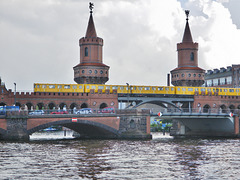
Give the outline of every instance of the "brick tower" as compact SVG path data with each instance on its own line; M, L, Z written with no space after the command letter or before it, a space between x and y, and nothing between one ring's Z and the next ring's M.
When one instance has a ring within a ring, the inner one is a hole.
M80 63L74 67L73 66L74 74L74 81L79 84L87 84L85 83L94 84L105 84L108 80L108 74L109 66L103 64L102 59L102 55L103 39L98 37L95 28L93 18L93 10L92 12L93 7L93 3L90 2L89 4L90 11L90 15L87 29L85 37L83 37L79 40L80 52Z
M185 11L186 15L186 24L182 42L177 44L178 58L178 67L171 71L171 75L172 79L171 83L175 86L200 86L204 84L204 78L205 70L202 69L198 67L198 43L194 43L192 39L191 31L190 30L188 20L189 11L187 10Z

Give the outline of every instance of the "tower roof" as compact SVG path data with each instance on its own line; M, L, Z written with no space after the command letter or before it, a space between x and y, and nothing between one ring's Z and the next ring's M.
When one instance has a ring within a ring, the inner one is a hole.
M193 42L192 36L191 33L189 26L188 19L189 12L187 9L185 12L187 17L186 20L186 24L184 33L182 41L183 43L186 42Z
M85 37L97 37L97 35L94 24L92 13L92 11L90 11L90 15L87 29Z

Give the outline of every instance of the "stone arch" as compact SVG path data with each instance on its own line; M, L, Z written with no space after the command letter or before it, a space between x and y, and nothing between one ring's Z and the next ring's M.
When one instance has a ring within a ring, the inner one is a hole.
M220 106L221 110L222 113L226 113L227 112L227 108L224 104Z
M18 107L21 108L21 103L17 102L16 101L16 106L20 106Z
M81 110L83 108L88 108L88 104L86 103L81 104L81 108L80 106Z
M64 107L68 108L67 107L66 103L62 103L59 105L60 109L63 109Z
M101 109L106 108L104 107L108 107L109 106L105 103L101 103L99 107Z
M56 104L52 102L48 104L48 109L51 110L56 109Z
M70 109L78 108L78 105L76 103L72 103L70 106Z
M211 109L210 105L207 104L203 106L203 113L209 113Z
M2 103L1 101L0 106L6 106L7 104L3 102Z
M230 112L232 112L233 113L235 109L235 106L231 104L229 107Z
M36 109L42 110L43 108L44 110L44 104L43 103L39 103L36 105Z
M30 102L26 103L26 104L28 111L33 110L33 104Z
M98 136L100 135L95 133L101 133L107 137L109 137L109 135L112 135L114 137L118 137L119 134L117 130L107 125L92 121L84 120L85 121L72 122L71 118L69 121L69 119L67 120L63 120L51 122L37 126L33 128L28 130L28 134L33 134L33 133L38 131L49 127L52 126L60 125L61 126L66 127L75 131L81 134L88 135L88 137L91 137L91 135L93 132L95 136L93 137L97 138L100 137L101 139L101 136Z
M238 104L237 109L240 109L240 105L239 106Z

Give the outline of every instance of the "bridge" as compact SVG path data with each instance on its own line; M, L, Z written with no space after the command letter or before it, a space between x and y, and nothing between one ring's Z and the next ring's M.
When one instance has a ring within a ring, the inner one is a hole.
M156 118L157 117L163 120L166 119L171 119L173 122L173 126L169 134L176 137L181 136L186 136L191 137L198 136L215 137L219 136L224 137L239 137L239 131L240 127L239 122L239 110L237 110L233 113L230 111L226 113L221 112L217 109L213 109L207 112L199 112L199 109L166 109L166 110L157 114L152 114L151 116Z
M29 140L29 135L42 129L55 125L60 125L67 128L71 129L80 134L80 138L117 139L151 139L150 128L150 115L149 111L143 110L131 109L133 110L118 110L113 114L86 114L82 115L72 114L57 114L35 115L28 115L27 111L13 112L9 112L5 115L0 115L0 135L1 139L8 140Z

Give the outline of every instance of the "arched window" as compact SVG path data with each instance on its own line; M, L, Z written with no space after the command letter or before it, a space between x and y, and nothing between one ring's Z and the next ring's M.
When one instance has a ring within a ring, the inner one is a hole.
M85 56L88 56L88 47L85 47Z
M194 53L192 51L190 55L190 60L193 61L194 61Z

